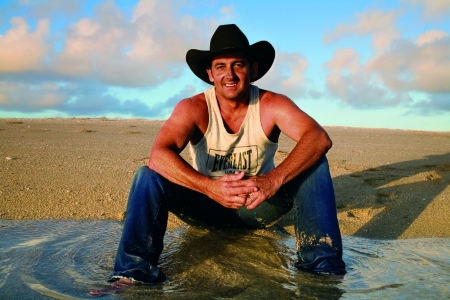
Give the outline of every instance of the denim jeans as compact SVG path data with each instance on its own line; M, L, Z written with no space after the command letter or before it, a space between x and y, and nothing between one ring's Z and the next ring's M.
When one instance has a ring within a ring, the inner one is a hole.
M297 268L315 273L321 273L341 275L345 273L345 264L342 259L342 241L337 216L333 186L326 157L295 178L279 190L275 196L265 201L255 209L249 211L246 207L236 210L226 208L204 195L171 182L146 166L141 167L136 174L130 190L124 226L116 257L114 269L110 282L122 278L128 278L143 283L163 281L165 277L163 273L157 266L160 255L163 249L163 240L167 225L169 210L190 225L214 228L239 228L256 229L269 227L274 224L293 208L294 210L294 222L298 259Z

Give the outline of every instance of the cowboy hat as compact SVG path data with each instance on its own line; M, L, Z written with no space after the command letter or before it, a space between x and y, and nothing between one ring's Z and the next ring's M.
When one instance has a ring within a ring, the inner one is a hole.
M209 79L206 69L210 67L211 61L213 57L221 54L235 52L241 52L246 54L249 61L258 63L258 71L257 76L251 81L256 81L265 75L270 68L275 58L275 51L272 45L266 41L261 41L251 45L250 46L247 38L241 30L234 24L220 25L213 35L210 42L210 50L202 50L192 49L187 52L186 57L186 61L193 73L202 80L208 84L212 84Z

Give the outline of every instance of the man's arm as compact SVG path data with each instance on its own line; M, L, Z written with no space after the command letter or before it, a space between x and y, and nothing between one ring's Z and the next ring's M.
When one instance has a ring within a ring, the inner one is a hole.
M295 103L285 96L269 92L262 92L261 101L261 120L264 131L268 137L273 136L275 131L277 137L280 131L296 142L295 146L283 162L270 172L266 174L250 178L249 181L254 181L258 187L259 191L251 194L251 198L255 201L252 203L247 203L249 209L257 207L260 203L273 196L279 189L284 184L288 182L315 164L331 147L332 143L326 131L313 119L297 107ZM237 183L230 183L231 186L237 186Z
M222 178L216 180L208 177L198 172L180 156L181 152L195 135L202 135L206 129L208 122L208 116L207 107L201 96L198 95L192 98L182 100L175 108L169 119L164 123L157 136L154 142L150 156L148 166L172 182L204 194L226 207L238 209L245 203L245 194L256 191L255 187L250 185L242 187L228 187L227 182L243 179L244 173L223 176Z
M276 167L273 171L269 173L273 180L280 183L281 185L286 183L315 164L323 155L325 155L332 146L332 142L325 130L312 118L304 112L291 100L285 96L268 92L268 98L266 103L270 103L271 114L267 114L272 125L279 128L283 133L296 142L295 146L285 160Z

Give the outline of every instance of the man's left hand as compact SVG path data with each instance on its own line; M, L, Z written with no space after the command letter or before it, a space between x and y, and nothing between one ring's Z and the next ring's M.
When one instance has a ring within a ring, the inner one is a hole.
M249 210L253 209L266 200L275 195L281 186L267 174L264 175L248 177L239 181L229 182L230 187L255 186L258 188L258 191L253 192L246 195L247 196L245 204Z

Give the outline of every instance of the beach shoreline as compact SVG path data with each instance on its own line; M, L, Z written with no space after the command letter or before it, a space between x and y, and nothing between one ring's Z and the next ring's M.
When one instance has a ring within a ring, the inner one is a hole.
M154 138L163 122L140 119L74 118L21 119L0 118L0 218L16 220L60 219L97 219L120 220L124 217L128 192L134 174L139 167L146 164ZM389 239L450 237L450 132L440 132L338 127L325 127L333 142L333 147L327 155L335 189L339 223L343 234L372 238ZM275 159L276 165L287 156L295 143L282 135ZM293 215L289 214L278 224L289 232L293 232ZM169 228L181 227L183 223L171 214L169 221ZM186 150L181 154L186 160L191 161Z

